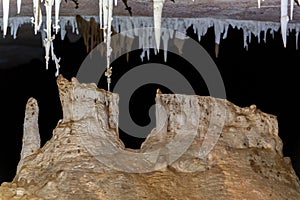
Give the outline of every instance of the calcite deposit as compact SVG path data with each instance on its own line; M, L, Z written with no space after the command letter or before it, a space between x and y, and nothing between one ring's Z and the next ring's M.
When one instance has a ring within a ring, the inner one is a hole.
M253 106L241 108L224 99L219 99L208 96L203 96L176 94L165 94L157 93L156 98L156 126L148 136L140 149L127 149L119 138L118 133L118 118L119 114L118 105L119 98L117 94L100 89L94 84L80 84L74 77L70 82L60 75L57 80L63 112L63 117L53 131L53 137L41 148L37 125L38 115L38 105L34 99L29 99L26 109L24 125L23 147L17 173L13 181L9 183L3 183L0 188L0 200L17 199L99 199L103 200L122 199L179 199L228 200L235 199L239 200L244 199L300 200L300 183L293 169L289 158L282 155L282 142L278 135L278 126L276 116L265 113Z

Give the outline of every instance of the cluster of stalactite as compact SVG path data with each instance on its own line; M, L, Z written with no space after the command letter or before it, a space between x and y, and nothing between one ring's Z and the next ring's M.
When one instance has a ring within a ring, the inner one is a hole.
M78 15L76 16L76 20L78 28L79 33L82 35L86 49L87 53L88 53L92 50L99 44L103 41L103 31L104 30L100 29L99 22L98 24L92 16L89 21Z

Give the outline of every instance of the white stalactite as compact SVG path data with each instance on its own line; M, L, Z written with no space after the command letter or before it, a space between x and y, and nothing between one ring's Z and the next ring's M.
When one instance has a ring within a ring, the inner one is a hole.
M263 0L258 0L258 8L262 7L261 6L261 1L265 1Z
M153 0L153 6L154 24L155 38L157 51L159 51L160 46L161 30L161 22L163 6L165 0Z
M117 1L109 0L99 0L99 20L100 28L103 29L104 42L106 43L106 57L107 63L105 75L107 77L108 91L110 91L110 85L111 81L112 69L110 65L110 59L112 51L111 44L111 36L112 32L111 29L112 23L113 17L112 19L113 9L113 2L114 2L116 6Z
M110 91L110 85L111 81L112 69L110 65L110 59L112 51L111 44L111 35L112 33L111 28L112 16L113 6L113 2L112 0L108 0L108 4L107 25L107 37L106 41L107 57L107 68L106 75L107 77L108 91Z
M248 39L249 43L251 43L252 37L252 35L250 31L249 30L248 37L249 35Z
M290 0L290 20L293 20L293 16L294 4L294 0Z
M60 58L57 58L54 52L53 42L50 43L51 47L50 45L52 60L55 62L56 70L55 76L57 77L59 74L60 64L59 66Z
M40 31L40 29L42 22L42 14L40 5L41 1L39 0L33 0L33 13L34 17L32 18L32 22L34 25L34 32L36 35L39 29Z
M57 34L60 28L59 23L59 12L60 8L61 0L55 0L55 23L54 27L56 34Z
M2 0L3 6L3 36L6 36L8 24L9 10L9 8L10 0Z
M103 1L101 0L99 0L99 21L100 27L102 30L103 26Z
M288 0L281 0L281 30L282 38L284 46L285 47L286 47L287 33L287 25L289 20L288 13Z
M174 19L175 27L166 27L173 30L178 30L178 27L182 27L180 31L185 31L186 27L193 25L195 31L198 35L200 41L201 37L206 33L208 28L215 25L216 37L215 43L218 45L220 42L221 33L224 39L226 37L229 25L239 28L246 27L254 27L249 30L244 30L244 46L246 49L251 41L251 33L258 37L258 42L260 42L260 35L261 31L264 31L264 42L266 39L266 33L268 29L271 29L271 35L281 27L282 39L285 48L287 43L289 14L291 19L293 18L294 2L293 0L281 0L281 16L280 25L277 23L248 22L241 20L218 20L209 18L191 19ZM48 70L48 64L50 57L55 61L57 72L58 73L60 59L56 58L53 47L53 40L55 35L52 36L52 25L57 33L60 27L58 25L63 26L59 20L59 11L61 0L33 0L33 10L34 18L31 20L34 24L34 31L36 35L42 24L42 15L40 3L44 3L46 8L45 32L43 33L45 36L43 40L46 54L46 67ZM159 51L163 26L172 24L170 19L167 21L163 21L162 16L163 5L166 0L153 0L153 18L144 17L141 25L141 16L138 19L130 18L130 23L120 24L114 27L118 30L128 26L133 26L154 27L154 34L145 33L146 35L142 36L144 42L140 42L144 51L143 50L143 55L149 57L150 53L149 48L152 44L155 49L155 54ZM99 18L100 28L103 29L104 39L107 49L107 75L108 85L110 82L111 71L110 62L110 58L112 51L110 42L111 40L111 32L112 14L113 6L117 4L117 0L99 0ZM9 19L9 10L10 0L2 0L3 12L3 24L2 28L4 37L6 35L8 26L11 28L11 34L15 37L17 28L20 23L12 18ZM53 25L52 20L52 7L55 2L55 21ZM21 9L21 0L16 0L18 14ZM163 39L164 41L164 47L167 48L168 43L167 32ZM295 26L289 24L290 30L295 28ZM260 6L262 0L258 0L258 5ZM288 7L290 2L290 13L288 13ZM244 24L250 23L249 26ZM296 36L298 39L298 31Z
M21 1L23 0L17 0L17 13L20 14L21 8Z
M252 41L256 39L259 44L261 40L266 42L267 33L274 37L274 32L279 32L281 26L280 22L271 22L248 20L219 19L208 18L162 18L162 26L161 31L163 36L165 30L173 30L176 32L185 32L187 27L193 26L194 32L198 34L199 39L206 34L209 28L215 25L220 27L221 38L225 39L227 35L229 27L235 28L243 30L244 42L244 46L246 50L248 48L248 44ZM137 18L114 16L113 26L117 32L122 32L126 31L126 35L134 36L139 38L139 48L143 49L141 56L142 60L146 58L148 54L149 47L156 49L155 40L153 30L150 34L151 40L148 37L149 34L145 31L139 30L145 28L145 30L153 27L153 17L141 17ZM300 27L300 23L288 23L289 30L293 30ZM128 31L130 30L136 30L134 31Z
M164 31L164 32L162 36L164 51L164 62L167 62L168 45L168 42L170 38L170 34L169 31Z
M45 0L46 14L46 37L44 41L45 53L46 65L46 69L48 69L49 60L50 56L49 57L50 52L50 48L52 39L51 32L51 25L52 19L51 21L52 5L52 0Z
M103 22L102 26L104 38L104 42L106 42L107 37L107 33L108 19L108 0L99 0L102 1L102 15L101 17Z
M46 69L48 69L49 60L50 58L50 53L52 59L55 63L56 67L57 70L55 75L58 76L59 74L59 68L60 68L59 64L60 58L58 59L54 53L53 42L54 38L55 40L55 35L52 36L52 7L54 4L54 0L45 0L44 3L46 10L46 28L45 33L46 31L46 37L44 40L45 53L46 65Z

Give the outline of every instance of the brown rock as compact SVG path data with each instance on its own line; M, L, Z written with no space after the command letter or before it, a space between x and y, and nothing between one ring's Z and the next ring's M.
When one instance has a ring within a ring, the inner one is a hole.
M288 158L282 156L282 142L278 135L278 126L276 117L262 112L253 105L249 107L241 108L225 100L209 97L174 94L156 94L156 110L157 124L140 148L136 150L126 149L118 136L118 95L97 88L96 84L80 84L74 77L70 83L60 75L57 80L63 111L63 119L59 121L53 132L53 137L42 147L38 149L39 143L35 133L30 136L30 132L36 132L37 115L27 115L32 109L38 111L37 105L33 99L28 100L25 118L24 129L24 136L22 154L17 173L12 183L3 183L0 188L0 199L6 200L11 199L134 199L248 199L296 200L300 199L300 185L297 177Z

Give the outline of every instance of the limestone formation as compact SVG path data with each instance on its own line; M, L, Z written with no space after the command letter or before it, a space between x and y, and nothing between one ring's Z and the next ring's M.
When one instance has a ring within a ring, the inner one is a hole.
M53 132L53 136L43 147L39 148L39 139L36 134L38 130L37 123L37 104L32 98L28 101L25 118L23 148L17 174L11 183L3 183L0 188L0 199L6 200L11 199L101 199L181 199L248 199L296 200L300 199L300 183L293 169L289 158L282 156L282 142L278 135L278 126L276 116L265 113L253 106L241 108L224 99L219 99L208 96L157 93L156 100L156 126L148 136L140 149L135 150L126 148L118 136L118 103L119 99L118 94L108 92L98 88L95 84L80 84L74 77L70 82L60 75L57 80L63 112L63 118L58 123Z
M24 123L23 128L24 126L23 133L23 138L22 143L23 141L23 147L21 153L20 160L19 164L17 168L17 172L18 174L20 168L23 164L24 158L31 155L32 154L40 148L40 137L38 123L38 117L39 111L37 102L34 98L30 98L27 103L26 107Z

